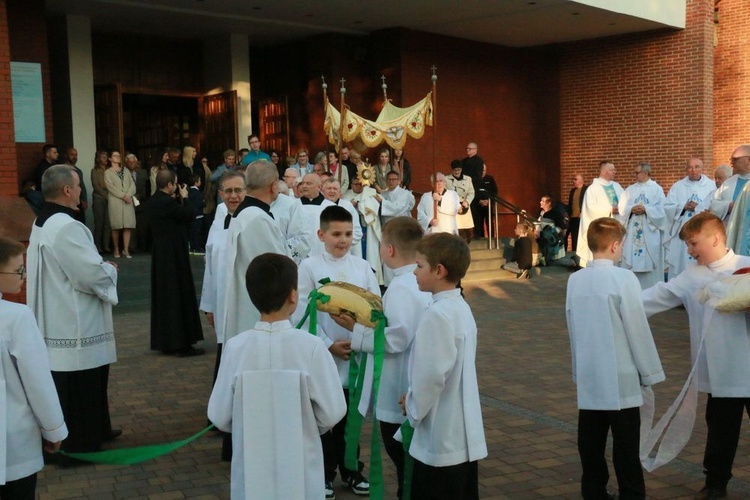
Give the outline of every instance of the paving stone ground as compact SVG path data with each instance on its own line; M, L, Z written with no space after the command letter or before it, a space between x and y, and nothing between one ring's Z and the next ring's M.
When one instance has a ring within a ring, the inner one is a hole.
M577 415L575 389L571 380L568 336L565 325L564 300L568 272L560 268L546 268L531 280L503 279L466 284L466 295L479 327L478 374L489 457L479 463L481 498L489 499L578 498L580 469L576 446ZM216 344L212 330L204 324L206 356L190 358L167 357L149 350L149 255L137 255L131 260L119 260L121 304L114 309L115 329L118 345L118 362L112 365L109 392L113 424L124 429L123 435L109 446L117 448L175 441L185 438L206 427L205 409L210 392ZM38 497L45 500L74 498L229 499L229 464L219 461L221 438L211 433L167 456L132 466L91 465L64 469L49 465L39 474ZM676 396L690 368L686 312L680 308L651 318L652 327L668 380L655 387L658 416L662 414ZM705 395L701 395L693 436L677 460L652 473L645 473L649 498L657 499L689 498L704 484L701 464L705 435ZM750 427L745 423L729 488L731 498L750 498ZM386 456L384 463L387 498L395 498L395 471ZM202 274L201 257L192 257L198 291ZM357 498L337 483L337 499ZM369 460L369 444L363 444L363 458ZM612 464L610 487L616 489ZM362 443L369 443L369 425Z

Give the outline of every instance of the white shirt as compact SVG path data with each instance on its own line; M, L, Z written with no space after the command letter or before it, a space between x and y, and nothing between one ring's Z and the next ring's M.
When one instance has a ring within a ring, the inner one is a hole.
M320 280L327 278L333 281L341 281L358 286L380 296L380 289L370 265L361 258L348 254L341 258L334 257L327 252L306 259L299 265L298 280L299 304L293 316L295 326L302 318L308 303L308 296L311 291L320 287ZM324 340L326 347L330 347L336 340L350 340L351 332L335 323L327 313L318 312L317 316L318 330L317 335ZM349 375L349 361L333 356L339 372L342 387L347 388ZM309 319L300 328L307 330Z
M261 453L266 454L270 450L247 450L243 443L244 426L241 418L242 408L234 408L236 400L235 387L241 374L248 371L283 370L293 370L301 373L305 382L302 397L302 443L288 443L294 452L302 451L304 458L304 470L289 470L266 480L271 482L304 476L305 499L323 499L324 476L323 457L320 435L326 432L342 419L346 412L346 406L335 366L324 343L313 335L293 328L288 320L271 323L258 322L253 329L241 333L226 342L219 371L208 405L208 418L221 430L232 433L233 449L231 480L232 498L244 498L245 474L244 452L255 454ZM253 489L263 498L264 484L253 485ZM275 419L289 418L289 415L273 415ZM278 457L271 455L264 458L271 460Z
M90 231L86 226L63 213L57 213L49 218L41 228L33 224L27 255L28 272L27 291L27 303L34 313L47 346L52 370L64 372L86 370L116 362L116 351L112 317L112 306L118 304L117 287L117 272L114 266L104 261L97 251Z
M0 478L0 485L26 477L39 471L44 467L41 438L53 442L63 441L68 434L54 383L51 376L47 350L32 313L28 307L3 300L0 293L0 390Z
M738 269L750 266L750 257L738 256L730 249L724 257L706 266L691 264L678 276L666 283L660 283L642 292L645 311L648 316L682 305L687 309L689 319L692 362L698 364L695 375L698 391L711 393L714 397L750 397L750 330L747 313L725 314L716 312L709 304L701 304L698 299L699 291L708 284L731 274ZM698 359L697 353L701 335L705 335L704 346Z
M433 467L449 466L478 460L487 456L476 372L477 328L469 306L460 295L458 288L433 295L433 301L423 316L416 333L409 362L409 372L410 386L406 398L407 415L414 429L414 433L409 453L418 460Z
M411 212L415 204L415 199L413 194L409 191L397 185L395 189L383 192L381 195L382 200L381 205L381 216L384 223L393 218L401 216L411 216Z
M228 274L226 257L227 253L227 242L228 228L224 229L225 219L228 213L226 205L222 202L216 209L215 217L209 232L205 248L205 262L204 275L201 294L200 310L214 314L214 329L217 334L217 344L223 344L225 331L224 322L224 312L226 305L226 281Z
M415 263L394 269L395 276L383 296L383 307L387 322L385 330L385 342L383 363L376 414L379 421L400 424L404 419L398 400L408 389L408 361L414 336L424 312L433 300L430 293L420 292L414 275ZM374 353L374 340L373 329L356 323L351 335L352 349L356 351L370 354ZM359 411L365 416L370 406L371 385L366 379Z
M573 274L568 281L566 301L566 314L571 346L573 379L577 386L578 409L591 410L617 410L638 407L643 404L641 385L651 385L663 381L665 377L640 297L640 285L632 272L615 266L611 260L598 259L589 262L588 267Z
M271 205L270 209L273 215L286 239L287 254L298 264L305 258L309 256L311 241L313 238L317 240L317 235L313 233L302 211L302 205L298 199L294 197L280 195Z
M255 206L245 208L231 221L227 236L226 269L226 306L224 312L225 331L223 337L225 341L240 333L253 327L260 318L260 313L252 303L246 290L245 275L250 262L256 257L264 253L275 253L286 256L285 239L276 221L260 208Z
M613 205L617 205L623 193L622 187L617 183L613 181L607 181L601 178L593 179L591 186L590 184L585 193L581 210L580 223L580 229L577 242L576 253L580 259L581 265L585 267L587 261L592 260L593 256L587 244L586 235L589 225L592 221L602 217L611 217L613 214ZM607 193L610 186L614 193L614 199Z
M437 216L438 222L436 226L431 226L430 223L434 217L433 193L431 191L423 194L420 200L417 211L417 220L427 233L434 233L447 232L453 234L458 234L456 216L460 207L459 198L455 191L447 189L443 195L441 201L438 206L438 212Z

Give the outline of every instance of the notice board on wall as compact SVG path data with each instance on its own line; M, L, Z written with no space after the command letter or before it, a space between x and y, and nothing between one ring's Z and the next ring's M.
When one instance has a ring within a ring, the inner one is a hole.
M42 84L41 64L37 63L19 62L10 62L15 135L15 141L23 143L45 143L45 131L44 104Z

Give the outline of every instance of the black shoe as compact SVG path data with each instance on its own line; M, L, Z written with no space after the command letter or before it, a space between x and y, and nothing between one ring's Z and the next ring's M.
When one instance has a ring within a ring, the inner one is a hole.
M694 499L701 500L709 500L723 498L727 497L727 492L726 487L714 487L704 486L694 497Z
M357 472L346 478L341 478L349 487L355 495L365 496L369 495L370 486L368 480L360 473L362 472Z
M112 428L109 433L109 434L104 437L102 441L111 441L117 438L123 434L123 430L119 428Z
M327 481L326 480L324 489L325 493L325 499L328 500L335 500L335 492L334 490L332 481Z
M189 357L201 355L205 355L205 350L201 348L190 347L190 348L176 352L177 357Z

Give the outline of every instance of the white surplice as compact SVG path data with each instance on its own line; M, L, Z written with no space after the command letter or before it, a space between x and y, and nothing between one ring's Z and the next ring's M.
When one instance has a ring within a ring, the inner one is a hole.
M715 312L711 305L699 303L698 292L709 283L730 275L739 268L750 267L750 257L740 256L729 250L724 257L706 266L691 264L678 276L666 283L658 283L642 293L645 310L648 316L683 305L687 309L690 330L691 355L693 364L698 363L695 375L698 391L710 393L715 397L744 398L750 397L750 330L746 313L726 314ZM705 336L704 345L699 357L697 357L701 336Z
M382 202L380 215L383 224L389 220L401 216L411 216L411 212L415 204L415 198L411 191L405 189L398 185L395 189L381 193Z
M41 438L51 442L63 441L68 434L54 383L50 371L47 349L32 312L27 306L3 300L0 293L0 485L26 477L39 471L44 467Z
M298 264L303 260L309 256L311 242L312 238L317 239L317 235L311 232L311 228L303 213L302 206L298 198L283 195L279 195L275 201L270 205L270 209L281 230L285 237L288 255Z
M686 245L679 237L679 233L683 225L696 214L706 210L710 207L711 197L716 188L714 181L702 174L698 181L691 181L687 176L672 185L667 196L667 204L665 205L669 222L667 233L665 233L665 261L669 268L669 280L678 275L685 269L688 262L695 261L688 254ZM684 205L690 201L698 204L694 211L683 211Z
M47 346L52 371L70 372L95 368L116 362L116 351L112 317L112 306L118 304L117 287L117 271L114 266L103 261L96 248L90 231L86 226L64 213L57 213L45 221L43 228L33 224L27 255L28 276L27 283L27 303L34 313Z
M605 180L601 178L595 178L587 189L583 199L580 218L580 227L576 249L576 253L580 260L580 265L585 267L587 262L594 258L588 246L586 235L589 225L592 221L602 217L613 217L613 207L619 203L619 198L623 193L623 189L617 182Z
M346 414L346 406L336 368L326 347L319 338L294 328L288 320L271 323L258 322L253 329L242 333L226 341L218 375L208 405L208 418L221 430L232 433L233 449L231 472L231 495L233 499L256 498L293 498L282 493L295 490L294 498L318 500L324 497L323 452L319 436L333 427ZM292 372L296 372L299 383L294 383ZM270 405L259 408L262 401ZM261 447L257 440L265 440ZM303 490L305 495L297 496Z
M262 209L255 206L245 208L231 221L227 236L226 263L225 269L226 279L226 305L224 309L224 332L223 337L225 341L240 333L253 327L260 318L260 313L250 300L246 287L245 275L250 262L256 257L264 253L274 253L286 255L286 242L277 222Z
M325 198L320 205L310 204L301 204L301 212L306 225L311 232L309 257L324 253L324 245L317 233L320 228L320 216L323 209L334 204Z
M666 199L662 187L650 179L645 182L630 185L620 197L618 207L619 217L623 222L627 231L623 247L623 256L621 266L634 272L643 290L664 279L663 236L668 227L668 220L665 210ZM632 214L632 209L638 205L643 206L646 210L646 214L638 215Z
M417 219L427 234L445 232L457 235L458 231L457 227L456 216L460 206L458 195L453 190L447 190L443 193L442 200L438 203L437 226L431 226L430 224L435 215L434 210L433 194L431 191L423 194L418 205L417 212Z
M729 214L729 207L730 203L735 201L744 187L750 179L750 174L734 174L725 180L720 187L715 190L710 207L711 212L726 221Z
M404 419L398 400L408 389L408 361L414 336L424 312L432 301L431 294L419 290L413 271L417 264L413 264L394 269L395 276L383 297L383 309L388 322L385 332L384 356L376 411L378 420L396 424L402 423ZM374 340L373 329L356 323L351 335L352 349L356 351L370 354L374 353ZM372 380L365 380L359 411L362 415L366 414L371 405Z
M416 332L409 361L409 387L405 404L408 418L414 430L409 454L423 463L435 467L451 466L481 459L488 455L484 433L476 370L477 328L471 311L458 289L433 294L433 301L425 312Z
M577 387L578 408L589 410L618 410L642 406L643 402L641 385L649 386L664 380L665 376L646 317L640 295L641 287L632 272L615 266L611 260L599 259L590 262L588 267L573 274L568 281L566 301L566 316L571 345L573 379Z
M223 344L225 331L224 322L224 316L226 292L226 281L228 274L226 257L228 228L224 230L225 219L228 214L226 205L222 203L217 206L214 220L208 234L205 250L205 264L200 303L200 310L214 315L214 327L218 344Z
M327 278L333 281L341 281L358 286L380 296L380 289L373 272L368 262L361 258L348 254L340 258L334 257L327 253L305 259L299 266L298 279L299 304L292 318L295 325L302 319L307 306L309 293L321 286L320 280ZM327 313L317 312L318 336L322 338L327 348L337 340L351 340L351 332L335 323ZM334 357L339 373L342 387L348 388L348 374L349 362L338 357ZM309 320L299 327L307 332Z

